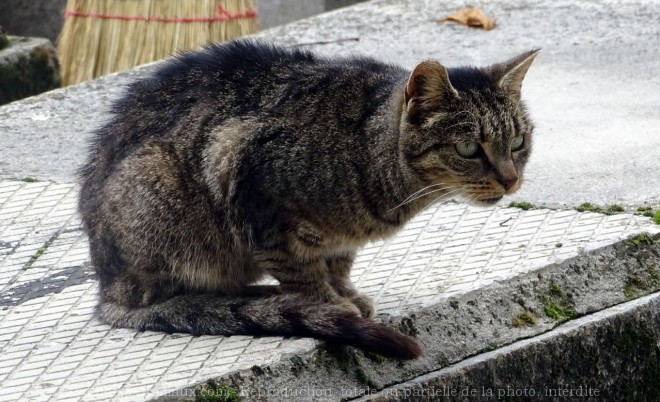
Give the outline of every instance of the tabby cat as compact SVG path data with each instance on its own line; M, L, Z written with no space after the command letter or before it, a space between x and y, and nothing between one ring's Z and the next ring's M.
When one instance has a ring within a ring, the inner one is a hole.
M113 118L95 133L88 160L81 170L82 187L78 204L101 289L97 313L109 325L145 330L215 335L261 335L306 336L339 342L398 359L413 359L423 353L418 341L372 319L375 310L369 298L357 292L348 275L357 250L367 242L392 235L432 201L461 196L476 203L491 204L518 189L530 153L532 124L520 100L521 82L536 54L535 50L487 68L446 68L436 61L423 61L411 71L366 57L326 58L307 51L250 40L239 40L180 55L164 63L149 77L133 83L113 108ZM268 274L278 280L279 286L254 284Z

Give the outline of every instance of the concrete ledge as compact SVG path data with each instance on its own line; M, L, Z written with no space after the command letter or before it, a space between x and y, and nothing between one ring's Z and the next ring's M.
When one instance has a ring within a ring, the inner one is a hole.
M77 189L76 185L45 182L0 181L0 346L4 358L0 365L1 400L120 400L185 399L208 380L216 380L249 400L296 400L296 395L282 394L282 390L319 389L327 393L325 400L359 396L368 389L383 389L459 362L465 358L549 331L565 319L579 317L658 289L659 227L646 218L628 214L609 215L545 209L523 211L516 208L479 208L453 203L435 206L414 219L394 238L370 245L359 252L351 278L360 290L374 297L382 320L404 332L417 336L426 349L426 356L413 362L398 362L336 346L318 349L319 342L309 339L284 339L277 337L171 335L110 328L92 316L97 299L97 285L88 263L88 245L75 212Z
M476 389L482 386L494 390L495 396L467 400L497 400L497 389L506 389L507 384L516 392L526 386L540 393L545 388L576 388L581 384L599 390L607 400L655 400L640 398L617 398L626 388L629 395L637 386L641 396L660 369L655 343L660 340L660 312L648 317L648 311L660 305L659 295L611 308L635 296L660 290L660 234L653 236L642 235L571 258L557 265L553 264L523 276L481 288L398 317L383 317L390 324L418 338L425 347L426 355L417 361L403 362L386 359L345 348L332 346L305 354L285 357L278 363L252 368L214 379L216 383L229 386L249 401L305 401L313 392L314 400L323 401L349 400L385 389L375 400L454 400L461 395L442 395L442 386L449 390ZM199 393L201 388L197 386L177 391L159 400L181 400L184 396ZM521 357L508 351L520 349L520 345L506 346L526 338L522 344L531 349ZM581 331L587 323L603 330ZM631 289L631 283L643 284L644 289ZM494 349L476 360L469 357ZM635 384L617 389L613 384ZM660 392L656 382L649 392ZM644 306L645 313L638 313L639 306ZM408 399L417 391L418 399ZM638 362L638 367L631 367L632 362ZM568 319L577 319L563 324Z
M456 364L375 393L366 395L357 401L444 401L467 400L476 402L503 400L575 400L608 401L660 401L660 305L660 292L636 300L618 305L569 322L545 334L520 341L497 350L472 357Z

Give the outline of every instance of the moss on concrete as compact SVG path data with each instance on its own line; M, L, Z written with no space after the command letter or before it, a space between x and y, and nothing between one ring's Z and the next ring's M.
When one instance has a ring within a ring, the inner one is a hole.
M660 287L660 274L656 268L648 265L642 272L632 273L627 276L624 291L624 296L627 298L631 298L640 295L648 293Z
M378 364L382 364L385 360L385 357L379 354L371 352L365 352L364 354L366 358Z
M0 104L4 104L12 101L41 93L56 88L60 87L60 77L56 61L53 60L54 55L42 46L40 47L35 47L30 54L19 57L16 62L10 63L8 62L0 63Z
M512 326L517 328L525 326L533 326L537 325L538 320L536 314L530 311L526 310L518 314L512 318Z
M325 348L317 353L315 361L317 365L325 367L329 369L336 364L343 372L348 372L349 367L359 365L355 351L344 345L330 342L325 344Z
M581 204L575 209L579 212L602 212L602 210L599 206L592 204L588 202L586 202Z
M212 380L210 380L195 391L195 402L239 402L240 398L237 391L232 387L225 384L217 383Z
M628 239L627 245L630 247L638 247L644 245L649 245L653 244L654 241L652 236L648 232L644 232L634 237L632 237L629 241Z
M553 281L551 281L549 287L550 294L553 296L560 297L561 297L563 293L561 287L557 282Z
M626 246L631 249L636 249L635 251L638 255L635 263L626 265L627 273L625 285L623 291L625 297L629 299L653 292L660 288L660 273L657 265L650 256L657 255L652 246L660 240L660 234L652 235L646 231L631 238L626 242Z
M340 370L345 373L349 373L349 369L352 369L358 382L372 388L377 388L377 386L372 380L364 369L356 352L353 348L339 344L333 343L327 343L324 349L318 351L315 359L317 366L325 367L329 370L333 367L338 366ZM384 362L385 358L378 354L366 352L365 357L374 362L380 364Z
M652 213L653 209L649 206L642 206L637 208L637 212L641 214L646 216L650 216ZM648 214L650 215L647 215Z
M606 209L607 212L614 213L618 213L625 212L625 209L621 206L617 204L611 204L613 205L609 205Z
M577 313L573 307L559 304L555 302L551 301L543 304L544 309L544 313L549 317L555 320L564 320L571 319L577 316Z
M534 205L528 202L522 201L524 202L511 202L509 205L509 207L514 208L518 208L524 210L528 210L534 208Z
M370 378L363 368L358 366L355 370L355 374L358 381L362 384L366 385L370 388L377 389L378 387Z
M660 209L654 211L653 207L647 206L637 207L637 214L651 218L655 223L660 225Z
M566 294L558 283L551 281L549 287L547 295L542 295L541 299L543 306L544 313L549 317L555 320L565 320L575 318L577 314L574 303L568 295Z
M413 314L410 318L406 317L401 319L398 329L403 333L407 335L415 337L419 332L414 323L415 316Z

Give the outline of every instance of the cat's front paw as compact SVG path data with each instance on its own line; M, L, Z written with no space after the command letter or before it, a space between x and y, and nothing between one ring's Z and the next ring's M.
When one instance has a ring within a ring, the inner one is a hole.
M374 318L376 311L375 306L372 299L368 296L361 294L356 294L350 298L351 303L356 306L359 310L362 317L367 318Z

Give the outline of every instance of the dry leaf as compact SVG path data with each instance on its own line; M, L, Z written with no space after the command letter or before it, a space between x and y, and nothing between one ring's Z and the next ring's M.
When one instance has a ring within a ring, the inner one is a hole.
M456 12L444 18L435 21L439 23L447 21L451 21L461 23L473 27L481 28L487 30L489 30L495 27L495 19L489 17L476 7L467 7Z

